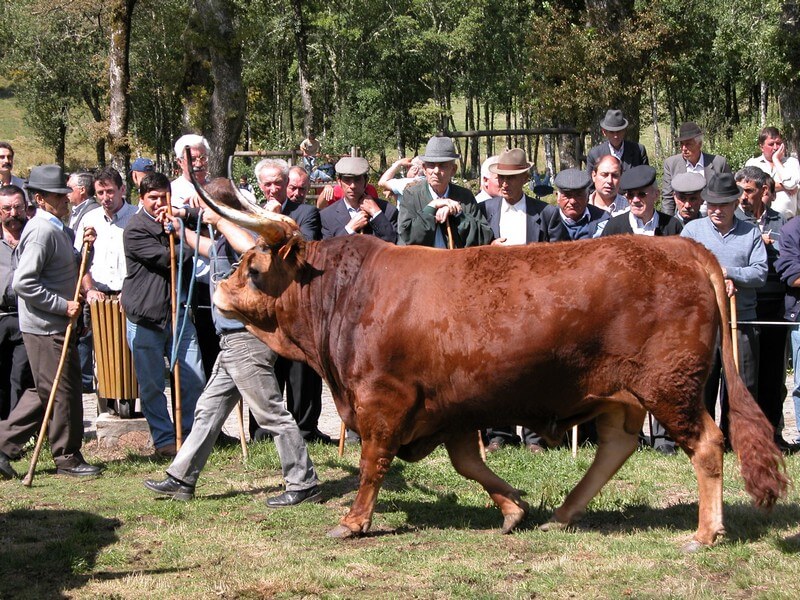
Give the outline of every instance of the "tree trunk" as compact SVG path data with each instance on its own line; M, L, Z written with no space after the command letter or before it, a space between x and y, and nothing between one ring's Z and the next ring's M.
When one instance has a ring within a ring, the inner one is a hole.
M298 67L298 78L300 95L304 113L305 127L305 134L308 135L309 129L313 129L314 125L314 114L309 75L307 44L307 29L302 10L302 0L291 0L293 16L293 25Z
M766 82L762 80L760 83L759 109L760 123L760 127L763 128L766 126L767 122L768 100L768 86Z
M553 150L552 135L548 134L544 136L545 165L547 172L553 177L556 173L554 166L554 155Z
M112 156L112 165L123 174L129 174L130 158L130 145L128 136L130 99L129 94L130 75L129 60L130 35L133 10L137 0L112 0L110 9L110 23L109 74L110 82L109 133L110 149Z
M800 152L800 80L796 75L783 80L778 92L779 108L782 124L783 139L787 144L787 151ZM796 1L784 0L780 20L780 38L783 42L782 55L788 57L797 57L800 52L800 39L798 35L798 23L800 23L800 5ZM796 60L788 59L787 64L795 64Z
M237 36L233 21L233 5L230 0L194 0L198 14L204 17L198 21L198 25L207 42L211 60L211 74L213 81L213 90L210 109L210 123L211 129L209 140L211 151L208 170L211 177L224 176L226 172L227 157L234 153L243 127L246 103L242 76L241 45L236 42Z
M650 87L651 103L651 113L653 125L655 158L657 162L661 162L663 154L664 154L658 124L658 112L656 91L655 87L652 83Z
M56 163L60 165L63 169L65 165L65 156L66 140L68 119L66 115L62 115L62 119L59 119L58 128L58 132L56 148Z

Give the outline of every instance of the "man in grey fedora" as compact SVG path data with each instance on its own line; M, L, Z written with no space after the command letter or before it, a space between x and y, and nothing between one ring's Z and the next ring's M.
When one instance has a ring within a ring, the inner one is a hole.
M404 245L421 245L447 249L450 233L455 247L468 247L489 243L492 239L491 229L483 216L471 191L452 183L452 178L456 172L458 155L450 137L434 136L429 139L425 153L421 158L426 181L408 187L404 193L404 199L399 210L399 244Z
M678 140L680 147L680 153L669 157L664 161L661 192L662 198L662 211L670 215L675 214L675 205L672 184L672 180L677 174L689 172L702 174L708 183L714 174L732 173L725 157L702 152L703 132L695 122L685 122L680 126Z
M18 298L19 323L38 394L24 395L8 419L0 423L0 477L9 479L17 475L9 462L20 457L28 440L37 434L53 385L57 384L51 424L47 430L57 473L73 476L99 475L100 468L86 463L80 451L83 435L83 414L80 367L75 336L69 340L62 376L59 382L54 382L69 322L79 314L82 305L72 299L78 282L78 267L79 255L73 248L74 233L62 222L71 212L67 196L71 190L66 184L64 173L59 165L46 165L32 168L27 187L30 196L37 204L36 214L27 224L18 243L19 260L12 284ZM96 237L94 229L86 227L83 241L91 245Z
M635 166L650 164L644 145L625 140L627 129L629 124L622 111L617 109L609 109L600 123L601 132L607 140L590 149L586 156L587 173L591 174L601 158L607 155L613 155L620 161L623 172Z
M722 268L728 296L735 297L738 319L742 321L756 321L757 290L766 282L768 270L766 249L758 226L740 219L735 216L742 192L731 173L713 174L701 194L708 207L708 216L688 222L680 234L702 244L715 255ZM741 361L739 369L744 382L754 398L758 401L758 377L759 331L757 326L741 324L737 328ZM718 350L705 388L704 401L709 414L714 418L717 393L719 389L721 362ZM727 400L726 386L722 385L720 393L720 427L727 438L728 433Z

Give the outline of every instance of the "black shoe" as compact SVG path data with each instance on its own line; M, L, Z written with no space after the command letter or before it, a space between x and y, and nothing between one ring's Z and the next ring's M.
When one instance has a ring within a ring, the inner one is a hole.
M8 480L18 478L18 475L11 465L10 462L10 457L4 453L0 451L0 478Z
M307 443L318 443L326 445L337 445L337 443L329 436L325 434L318 430L315 430L304 438Z
M775 440L776 444L783 454L792 454L797 453L800 449L800 445L786 441L782 436L780 437L776 437Z
M231 436L223 432L220 432L214 446L223 448L226 447L237 447L241 444L239 438Z
M672 445L659 445L654 448L655 451L663 455L668 456L673 456L677 454L676 448Z
M104 469L101 467L83 462L73 467L58 467L56 473L60 475L67 475L77 477L86 477L99 475Z
M148 480L144 481L144 486L148 489L158 494L170 497L176 500L185 501L193 499L195 490L194 486L187 485L169 475L165 480L161 481Z
M318 486L314 486L305 490L293 491L287 491L275 497L268 499L266 502L267 507L274 508L280 508L297 505L305 502L314 503L318 503L322 501L322 495Z

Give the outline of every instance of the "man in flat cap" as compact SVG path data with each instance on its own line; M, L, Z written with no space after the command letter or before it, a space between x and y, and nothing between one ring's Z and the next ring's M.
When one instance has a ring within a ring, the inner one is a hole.
M611 218L605 226L602 235L629 234L656 236L676 235L680 233L683 225L677 219L654 209L659 192L658 188L655 182L656 170L648 165L642 165L632 168L622 174L620 187L624 190L625 195L630 205L630 210L624 213Z
M447 249L451 240L454 247L466 247L486 244L492 240L492 232L479 209L472 192L451 182L457 167L456 161L459 157L450 137L434 136L428 140L425 154L421 157L427 184L418 184L406 190L399 211L399 237L401 245L421 245Z
M757 166L746 166L735 174L736 183L742 190L736 217L758 227L766 249L768 270L766 284L756 290L756 314L759 321L775 322L783 320L785 287L775 266L780 253L780 230L786 222L785 216L767 206L766 202L769 192L769 175ZM780 425L783 414L783 405L786 394L785 382L787 362L786 355L787 328L780 325L761 325L759 343L758 404L776 431L776 442L781 446L787 446L780 433Z
M609 213L602 209L588 204L588 190L590 183L590 177L585 171L577 169L567 169L558 173L553 181L558 191L557 200L559 211L559 216L566 229L570 240L578 240L599 237L606 222L610 217Z
M496 178L499 196L489 198L479 205L492 230L494 237L493 245L522 245L531 243L565 241L570 239L565 227L558 216L558 208L526 195L522 188L529 178L529 173L532 163L528 162L525 151L519 148L503 152L488 168ZM498 427L486 430L487 452L493 452L508 444L516 444L519 440L513 427ZM537 452L542 449L542 438L529 429L522 428L523 442L530 451Z
M686 122L680 126L678 141L680 145L680 153L669 157L664 161L662 183L662 210L666 213L672 215L676 212L672 184L673 178L680 173L692 172L703 175L707 183L714 174L732 173L725 157L702 152L703 132L695 122Z
M80 450L83 437L83 414L80 366L75 336L65 339L69 323L81 312L80 302L73 301L78 279L80 255L73 250L73 232L62 223L69 213L68 189L62 168L57 165L46 165L32 168L27 186L29 196L38 204L35 216L26 224L17 247L19 259L12 285L18 299L19 325L35 382L36 394L24 394L8 419L0 422L0 478L10 479L17 476L9 461L20 458L28 441L38 432L53 385L57 383L51 422L47 432L57 473L77 477L98 475L102 470L85 462ZM62 375L58 382L54 382L65 343L67 343ZM95 238L94 229L86 228L83 241L91 246Z
M641 144L631 142L625 140L628 123L620 109L609 109L600 123L601 131L606 141L590 149L587 155L587 173L591 174L602 157L608 155L616 157L619 161L623 172L635 166L649 164L645 147Z
M375 200L365 193L369 165L366 159L359 157L343 157L336 163L337 179L344 192L343 202L334 202L320 212L323 240L343 235L364 234L372 235L391 243L397 243L397 208L382 199Z
M713 174L701 195L708 206L708 216L687 223L681 234L706 246L716 257L722 267L727 293L731 298L735 295L738 318L743 321L752 321L756 319L756 290L765 284L767 276L767 255L760 231L757 226L739 219L735 215L742 192L731 173ZM740 373L751 394L758 400L758 378L759 332L757 326L741 324L737 327L740 355ZM705 404L710 415L714 417L718 390L720 386L721 359L718 349L705 389ZM720 425L724 435L728 436L728 406L726 386L722 385L720 393L721 410Z
M756 166L774 179L776 194L770 208L783 214L787 220L797 215L797 193L800 186L800 164L797 159L791 156L786 156L786 149L780 131L774 127L766 127L761 130L758 139L758 143L762 152L760 156L748 159L745 166Z
M673 192L676 210L674 216L684 225L689 222L700 217L700 209L703 203L701 193L706 185L706 181L703 175L696 173L679 173L673 178L672 183Z
M609 154L600 158L591 171L591 178L595 189L589 196L589 204L598 207L615 216L628 210L629 206L628 200L619 193L622 170L620 161L614 156Z

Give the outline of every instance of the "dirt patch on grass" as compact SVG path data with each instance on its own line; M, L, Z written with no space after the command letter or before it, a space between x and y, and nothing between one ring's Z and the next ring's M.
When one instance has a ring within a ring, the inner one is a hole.
M134 431L121 435L117 444L113 446L108 447L102 444L96 439L85 441L83 445L83 449L85 453L102 461L122 460L131 454L146 456L151 456L154 452L148 432Z

